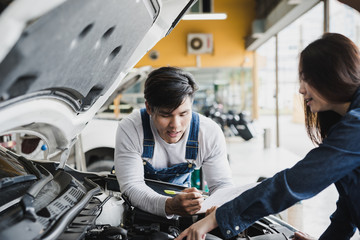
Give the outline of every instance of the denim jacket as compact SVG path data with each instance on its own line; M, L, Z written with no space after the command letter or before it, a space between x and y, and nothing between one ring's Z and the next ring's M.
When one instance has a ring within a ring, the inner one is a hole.
M337 202L337 208L330 218L331 224L319 239L334 239L338 240L349 239L360 226L360 87L352 99L348 112L343 116L339 122L332 127L323 143L309 152L304 158L291 168L279 172L255 187L245 192L236 198L217 209L216 214L217 222L221 231L225 238L233 237L240 233L261 217L280 212L291 206L301 200L311 198L333 183L334 183L339 194L339 198Z

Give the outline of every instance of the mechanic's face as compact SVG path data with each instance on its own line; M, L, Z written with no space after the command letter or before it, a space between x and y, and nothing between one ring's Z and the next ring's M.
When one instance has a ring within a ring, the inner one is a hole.
M168 143L176 143L181 139L190 123L192 114L192 102L190 97L187 97L179 107L172 112L168 113L167 109L160 109L156 112L152 112L147 104L146 105L147 112L151 115L155 126L161 138Z

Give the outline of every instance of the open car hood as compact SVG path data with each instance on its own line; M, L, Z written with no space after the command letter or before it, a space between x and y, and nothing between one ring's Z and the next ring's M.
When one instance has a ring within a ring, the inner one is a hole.
M0 100L0 135L17 132L25 133L40 137L45 143L48 158L62 152L68 152L82 130L116 89L120 88L128 71L141 59L143 55L172 30L195 0L80 0L18 0L12 1L6 6L1 6L0 25ZM66 154L60 158L66 161Z

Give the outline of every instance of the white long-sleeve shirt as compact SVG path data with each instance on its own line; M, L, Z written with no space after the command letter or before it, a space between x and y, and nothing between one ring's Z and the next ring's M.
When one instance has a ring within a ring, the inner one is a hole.
M143 150L143 139L144 137L140 111L136 110L126 118L120 121L117 129L115 155L115 171L120 187L121 192L125 194L134 206L151 213L161 216L166 216L165 209L165 202L168 197L157 193L146 185L144 179L144 170L143 161L141 157ZM202 167L204 176L209 188L210 194L220 188L233 185L230 168L228 163L225 138L223 133L218 125L212 120L200 114L199 115L200 123L198 140L199 144L198 156L195 162L197 168ZM147 160L152 164L154 168L163 168L186 162L185 155L186 147L189 131L189 126L179 142L170 144L164 141L159 135L150 116L150 125L154 137L155 143L153 159Z

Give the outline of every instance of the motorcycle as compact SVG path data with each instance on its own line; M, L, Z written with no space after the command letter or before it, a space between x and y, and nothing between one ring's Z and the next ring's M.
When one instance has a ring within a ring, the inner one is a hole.
M203 108L203 114L208 117L215 121L220 127L223 131L226 136L239 136L243 138L243 139L247 141L251 139L256 136L256 131L252 121L249 114L245 111L238 113L238 114L231 110L224 112L222 104L214 104L214 105Z

